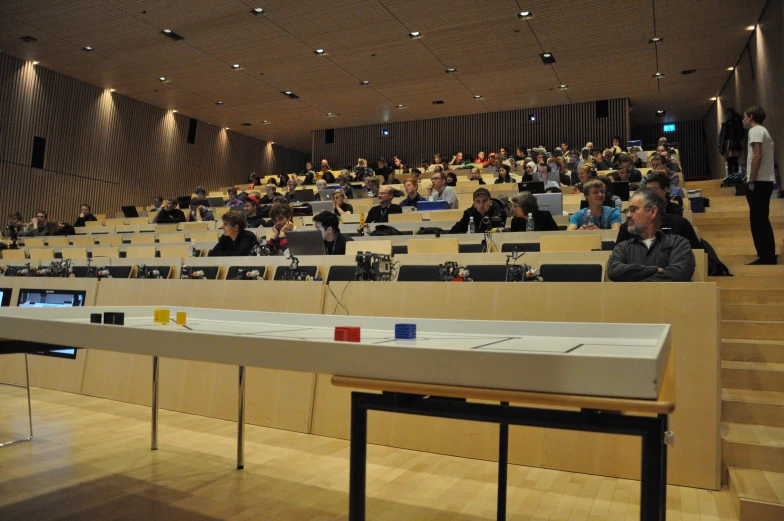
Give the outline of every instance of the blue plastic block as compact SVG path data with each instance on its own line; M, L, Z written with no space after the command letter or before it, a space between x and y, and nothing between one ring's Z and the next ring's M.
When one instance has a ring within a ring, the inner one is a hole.
M416 339L416 324L395 324L395 339Z

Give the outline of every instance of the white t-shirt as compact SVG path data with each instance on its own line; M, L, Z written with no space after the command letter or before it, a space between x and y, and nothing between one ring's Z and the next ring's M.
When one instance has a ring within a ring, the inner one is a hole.
M758 125L751 128L748 132L747 171L747 182L750 178L754 143L761 143L761 161L759 171L756 180L761 181L775 182L774 165L774 142L772 137L764 126Z
M644 244L646 245L649 250L653 244L655 240L655 238L650 238L652 239L643 239Z

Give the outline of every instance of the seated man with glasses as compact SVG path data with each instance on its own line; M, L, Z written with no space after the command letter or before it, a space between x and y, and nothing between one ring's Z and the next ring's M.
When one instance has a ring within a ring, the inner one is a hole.
M578 230L615 229L619 229L621 225L621 213L617 208L605 206L605 186L603 182L597 179L593 179L583 184L583 192L588 204L588 208L581 209L573 214L567 229L571 231Z
M430 194L429 201L446 201L449 205L450 209L458 209L458 198L454 188L447 186L447 180L442 166L436 166L431 177L431 186L428 190Z
M645 188L636 191L630 200L626 214L628 230L633 238L616 243L608 262L608 278L615 282L633 282L637 281L650 282L689 282L695 272L695 259L688 240L682 236L671 233L666 233L662 230L665 214L665 202L654 190Z
M52 221L48 221L46 211L38 211L34 219L27 227L27 231L26 231L20 235L32 237L47 236L54 235L60 228L60 224Z

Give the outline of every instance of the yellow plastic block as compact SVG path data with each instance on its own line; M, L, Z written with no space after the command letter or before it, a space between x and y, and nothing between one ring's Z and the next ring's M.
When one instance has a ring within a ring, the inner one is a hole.
M187 314L186 312L177 312L176 315L176 324L180 325L184 325L186 324Z
M157 323L168 324L170 320L170 310L166 309L154 309L154 321Z

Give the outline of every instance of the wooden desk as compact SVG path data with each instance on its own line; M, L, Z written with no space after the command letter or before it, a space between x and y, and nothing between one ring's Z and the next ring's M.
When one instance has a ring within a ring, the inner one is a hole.
M657 400L644 400L495 390L334 376L331 381L334 386L379 391L383 394L353 391L351 397L351 423L349 497L349 521L365 521L367 417L370 410L442 418L460 419L499 424L497 520L506 520L506 500L509 424L579 431L641 436L641 440L640 521L660 521L665 519L666 505L667 447L675 440L668 430L668 415L675 410L674 354L671 350ZM497 404L467 402L467 399L501 402Z

